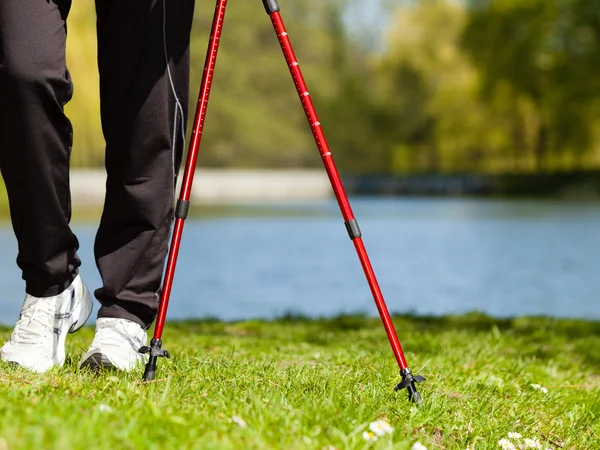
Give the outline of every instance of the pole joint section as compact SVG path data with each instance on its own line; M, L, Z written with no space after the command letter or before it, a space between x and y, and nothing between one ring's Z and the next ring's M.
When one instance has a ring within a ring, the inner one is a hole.
M362 234L358 224L358 222L355 218L345 222L345 225L351 240L354 240L359 238L362 237Z
M178 219L186 219L188 215L190 204L190 203L191 202L180 199L178 199L175 213L175 217Z

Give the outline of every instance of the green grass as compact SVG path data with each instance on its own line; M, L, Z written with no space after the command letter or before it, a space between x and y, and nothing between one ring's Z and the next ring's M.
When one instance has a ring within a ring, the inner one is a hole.
M428 378L420 387L425 402L417 409L392 388L399 380L398 371L379 320L355 316L313 321L295 317L273 321L169 323L164 336L165 346L175 358L160 361L158 381L146 384L140 381L141 374L108 373L97 375L78 371L75 363L92 339L93 329L85 328L68 340L68 360L64 367L40 376L1 364L0 369L0 449L160 449L349 449L409 449L417 440L430 449L495 449L510 430L519 432L525 437L537 437L545 447L556 449L600 449L600 323L530 318L500 321L474 314L458 317L436 318L395 317L410 366ZM372 445L361 437L371 421L385 416L396 430ZM548 388L547 395L530 387L535 382ZM233 416L244 418L246 429L232 421ZM0 341L8 337L9 329L0 329Z

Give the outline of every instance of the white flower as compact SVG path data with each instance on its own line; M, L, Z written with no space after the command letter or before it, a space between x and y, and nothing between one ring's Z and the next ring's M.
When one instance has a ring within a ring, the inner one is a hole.
M548 389L544 387L539 384L531 384L530 386L534 389L539 390L544 393L548 393Z
M385 435L387 433L392 433L393 429L389 423L385 420L381 419L378 420L370 423L369 428L374 434L380 437Z
M516 448L510 440L506 439L502 439L498 441L499 446L503 449L508 450L516 450Z
M370 422L369 428L374 434L380 437L385 435L386 432L383 429L383 427L380 421Z
M113 411L113 409L109 406L104 404L100 404L98 408L100 412L105 413L109 413Z
M390 434L393 433L394 429L386 420L382 419L378 420L378 421L381 425L382 428L385 432Z
M508 434L508 438L511 439L521 439L522 437L522 435L517 432L509 432Z
M371 441L372 442L377 441L378 437L374 434L370 432L366 431L362 434L363 439L367 441Z
M411 450L427 450L426 447L419 442L416 442L411 448Z
M537 438L529 439L531 438L527 438L524 440L525 448L541 449L541 446Z
M237 416L233 416L232 419L232 421L238 425L243 428L247 428L247 424L241 417Z

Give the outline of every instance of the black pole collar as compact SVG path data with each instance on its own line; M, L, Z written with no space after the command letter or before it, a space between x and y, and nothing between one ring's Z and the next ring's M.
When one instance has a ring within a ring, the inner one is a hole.
M155 378L157 367L157 362L160 357L170 358L170 353L162 348L162 339L152 339L150 345L151 346L144 346L137 351L141 354L149 354L149 359L146 365L143 377L144 381L153 381Z
M280 11L280 8L277 0L263 0L263 3L266 11L269 15Z
M417 392L416 384L425 381L425 378L419 375L413 375L408 367L401 371L402 380L395 388L396 391L404 389L407 389L408 393L408 400L419 405L422 401L422 398L418 391Z

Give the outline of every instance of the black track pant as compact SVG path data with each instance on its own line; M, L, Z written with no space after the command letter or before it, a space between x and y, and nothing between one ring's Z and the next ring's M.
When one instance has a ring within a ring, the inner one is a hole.
M127 318L148 327L156 315L159 291L173 215L174 174L181 160L183 141L180 129L174 130L175 98L168 76L163 35L163 22L165 18L166 51L174 87L183 109L187 112L189 77L189 41L195 0L96 0L102 126L106 142L107 191L103 214L96 238L94 251L103 284L95 293L102 306L98 317ZM71 214L69 178L69 161L72 143L72 127L62 108L72 98L73 88L65 60L66 22L71 0L0 0L0 167L8 193L12 223L18 242L18 262L29 294L40 297L55 295L63 291L77 274L80 261L77 255L78 241L69 226Z

